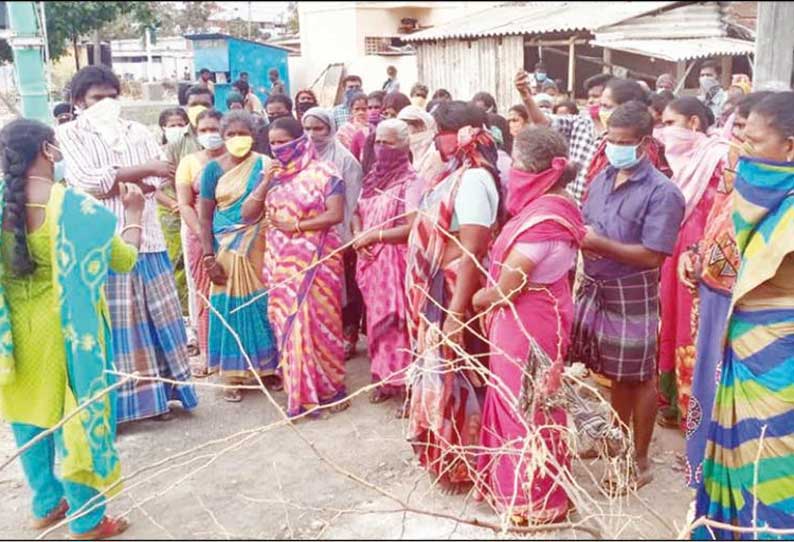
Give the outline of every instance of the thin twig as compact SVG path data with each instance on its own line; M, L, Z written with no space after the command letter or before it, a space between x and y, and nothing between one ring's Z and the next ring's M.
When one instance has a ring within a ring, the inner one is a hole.
M61 419L56 425L42 432L22 446L4 462L0 466L0 472L18 457L31 448L43 439L54 433L66 424L70 420L94 402L104 397L112 391L124 385L130 378L126 378L98 392Z

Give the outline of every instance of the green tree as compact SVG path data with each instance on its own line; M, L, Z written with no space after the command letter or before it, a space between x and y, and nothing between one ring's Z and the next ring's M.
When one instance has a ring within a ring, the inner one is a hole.
M287 12L287 32L290 34L295 34L299 33L299 17L298 13L297 2L292 1L288 3Z
M221 30L225 33L238 38L249 38L249 25L247 21L240 18L236 18L220 24ZM256 39L259 35L258 29L256 25L251 25L251 39Z
M158 35L169 36L177 33L176 16L173 7L164 2L130 2L137 5L137 9L122 14L102 28L101 34L104 39L111 40L118 39L143 38L145 27L152 27Z
M220 8L216 2L186 1L183 4L183 9L176 14L175 20L178 31L183 34L207 32L213 26L210 22L211 17L220 11Z
M150 8L150 2L98 1L83 1L77 2L51 1L45 3L48 39L51 58L56 59L64 55L70 43L75 55L76 68L80 69L78 43L80 38L96 30L101 29L121 16L132 13L143 25L156 23L155 16Z

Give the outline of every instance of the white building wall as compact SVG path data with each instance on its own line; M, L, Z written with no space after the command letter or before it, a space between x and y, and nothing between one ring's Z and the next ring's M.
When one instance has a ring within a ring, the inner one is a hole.
M290 56L288 58L289 80L293 99L298 90L308 88L314 80L320 74L310 74L307 69L306 57L300 56Z
M158 38L157 43L150 47L150 53L152 57L161 57L159 62L153 60L149 66L146 61L133 61L133 57L146 57L147 53L142 40L136 39L115 40L111 41L111 50L114 71L120 75L131 74L137 80L147 80L153 78L160 80L171 77L176 70L177 80L182 78L185 67L189 69L192 77L194 77L193 52L189 41L180 36Z
M354 2L298 2L298 9L301 40L301 55L308 60L312 68L317 69L314 77L318 76L329 63L340 62L349 62L357 55L355 27L356 23L356 10Z
M387 76L386 67L393 64L397 69L401 90L407 94L413 84L418 80L417 67L417 57L413 55L391 56L365 55L365 37L399 36L397 30L402 18L409 17L417 19L421 25L437 25L464 14L471 4L480 4L473 2L299 2L298 7L301 41L301 56L300 65L301 79L307 83L296 87L309 86L331 63L344 63L346 73L362 76L366 92L380 89ZM297 58L291 56L290 63Z

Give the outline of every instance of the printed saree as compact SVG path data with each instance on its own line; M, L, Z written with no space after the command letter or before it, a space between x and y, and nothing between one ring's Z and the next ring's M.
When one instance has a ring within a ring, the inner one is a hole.
M664 263L661 268L660 293L661 325L659 340L659 387L661 414L667 424L685 428L696 355L695 348L698 322L696 318L698 299L678 278L678 264L682 255L702 239L707 220L714 202L718 186L723 176L723 164L719 163L702 182L707 185L700 199L682 225L673 253ZM708 158L697 157L692 159L708 163ZM715 152L724 156L727 149L722 148Z
M720 522L748 527L754 525L789 529L794 523L794 483L791 474L794 469L794 389L791 353L794 349L794 289L790 280L794 269L794 164L742 157L739 161L736 180L734 221L737 246L741 255L741 265L733 293L724 356L703 463L703 480L696 497L696 517L704 516ZM693 534L697 538L735 539L753 539L753 533L737 534L718 528L701 528Z
M269 314L281 354L280 369L288 399L288 415L295 416L321 405L334 402L346 397L341 298L344 276L340 237L336 228L290 233L269 227L267 234L267 249L265 273L270 289ZM344 186L334 166L314 159L314 150L310 146L296 150L295 155L273 180L266 197L266 208L271 217L287 221L307 220L326 211L326 198L333 196L344 197Z
M216 207L213 219L216 259L226 272L227 280L225 285L212 284L210 288L210 303L220 314L211 311L209 320L208 368L212 372L218 371L225 380L239 382L255 373L265 377L274 374L277 364L277 351L267 316L268 300L260 274L265 248L265 232L263 223L246 224L241 214L243 202L260 181L265 158L253 152L244 161L224 173L216 160L207 165L202 176L202 197L212 196L206 189L216 180L214 195ZM238 336L243 349L250 359L252 367L248 364L235 337L223 322L221 316Z
M687 484L694 489L702 482L702 463L715 395L722 363L722 344L727 322L731 296L740 264L740 260L735 240L732 216L736 165L738 161L740 141L734 140L728 152L728 163L718 187L713 206L706 223L703 239L698 246L699 257L703 267L698 292L698 301L693 310L693 320L697 322L697 333L696 356L686 422Z
M393 394L402 390L405 379L404 371L412 361L407 326L407 304L404 287L407 249L407 244L375 243L368 253L359 254L357 262L357 280L366 308L367 339L373 382L381 382L385 394ZM405 194L407 186L416 180L416 173L410 165L406 153L404 165L396 168L397 175L378 190L368 190L360 198L357 211L361 221L363 232L393 228L405 223ZM367 177L378 175L379 169L377 164ZM365 179L365 185L370 185L369 179Z
M406 289L409 314L408 323L412 348L415 358L407 376L407 385L410 397L408 435L421 464L438 478L445 477L451 484L474 480L476 459L472 448L479 443L481 411L477 388L482 385L470 356L475 348L472 337L466 337L463 357L442 338L441 330L457 279L457 273L462 257L449 261L445 260L456 199L464 174L471 167L492 167L496 157L496 148L491 134L477 129L462 142L459 133L459 149L440 176L430 182L415 220L410 237ZM437 190L446 191L439 199L427 197Z

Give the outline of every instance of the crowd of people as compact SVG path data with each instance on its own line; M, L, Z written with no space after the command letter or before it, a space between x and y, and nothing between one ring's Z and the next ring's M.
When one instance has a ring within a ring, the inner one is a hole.
M519 70L514 83L522 100L501 117L493 96L483 91L464 101L419 83L402 95L393 69L381 89L366 94L360 76L345 76L341 104L324 109L309 88L290 98L274 72L273 91L263 105L241 77L226 98L226 113L218 112L209 78L187 90L185 107L161 112L159 141L145 125L121 117L119 79L105 66L86 66L71 81L71 105L55 109L57 128L19 118L2 128L2 280L0 284L0 410L11 424L33 497L34 526L42 529L82 510L69 524L76 539L110 538L127 528L126 520L104 515L104 495L118 485L121 469L114 441L116 424L149 418L168 420L173 402L190 411L200 404L193 379L218 378L227 402L243 401L241 385L255 382L286 394L286 415L320 417L347 409L346 364L365 334L373 385L371 403L393 401L420 464L446 493L470 492L519 524L562 522L573 508L566 481L572 476L574 425L565 392L566 366L580 361L605 388L633 455L628 482L607 476L602 482L612 496L640 488L653 478L649 449L655 425L679 427L686 433L687 482L695 491L695 513L725 525L696 531L694 537L734 538L729 526L792 527L794 444L791 356L794 337L794 155L794 92L751 91L748 77L736 75L724 91L718 63L702 63L699 96L679 96L680 86L668 73L649 83L603 74L585 81L586 103L562 94L541 61L532 74ZM62 457L61 476L54 475L55 455Z

